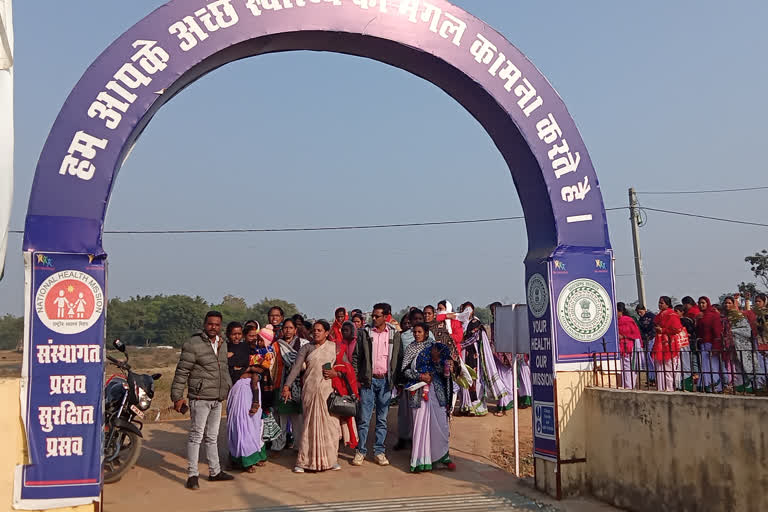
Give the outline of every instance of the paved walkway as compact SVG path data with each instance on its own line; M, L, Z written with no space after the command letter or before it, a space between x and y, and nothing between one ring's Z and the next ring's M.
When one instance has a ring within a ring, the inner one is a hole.
M490 454L492 422L508 420L490 416L483 418L456 418L452 429L460 434L452 436L452 457L458 467L454 473L446 470L417 474L409 473L409 453L389 451L391 466L381 467L369 460L361 467L350 466L352 452L340 453L342 471L317 473L293 474L291 470L295 461L295 452L291 451L270 458L267 464L252 474L235 471L235 480L231 482L208 482L207 478L200 478L200 491L189 491L184 488L186 462L184 457L189 420L174 421L147 425L144 430L145 442L138 464L118 483L104 486L105 509L114 512L135 512L150 507L155 510L182 510L186 512L271 510L276 511L307 511L320 510L315 504L325 504L322 510L365 510L369 511L410 510L432 503L426 510L571 510L576 511L613 510L595 502L567 501L556 503L535 491L527 484L495 466L490 460L479 454ZM223 422L219 445L222 460L227 460L225 422ZM207 466L201 462L201 474L207 474ZM390 434L389 445L395 443Z

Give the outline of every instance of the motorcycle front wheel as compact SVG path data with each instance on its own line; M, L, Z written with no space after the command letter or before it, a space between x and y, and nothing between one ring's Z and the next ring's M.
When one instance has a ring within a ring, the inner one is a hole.
M115 433L115 437L110 446L105 446L104 475L103 480L105 484L113 483L119 481L125 474L136 462L140 454L143 441L141 437L132 432L120 430ZM120 447L116 457L115 454L118 446ZM109 439L109 433L106 433L106 439Z

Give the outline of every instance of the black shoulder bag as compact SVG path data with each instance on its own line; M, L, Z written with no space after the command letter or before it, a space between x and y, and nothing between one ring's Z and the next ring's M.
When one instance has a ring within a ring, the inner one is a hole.
M342 418L347 417L354 417L357 415L359 399L354 394L346 395L341 395L334 389L329 396L327 400L327 404L329 412L331 415ZM347 378L346 373L342 374L348 390L351 392L352 388Z

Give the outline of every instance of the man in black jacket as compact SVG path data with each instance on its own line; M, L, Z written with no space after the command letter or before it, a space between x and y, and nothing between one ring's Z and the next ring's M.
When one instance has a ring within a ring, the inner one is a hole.
M222 314L216 311L209 311L205 317L203 331L195 333L183 345L171 388L171 397L176 411L185 412L186 402L183 398L184 390L188 387L189 407L191 422L190 431L187 445L188 479L185 485L190 490L199 489L199 480L198 461L201 441L205 441L209 471L209 481L219 481L232 480L233 476L223 472L219 462L217 442L222 410L222 401L226 399L232 384L228 369L226 344L220 336Z
M385 455L385 443L387 432L387 417L392 390L398 383L403 354L402 354L400 333L391 325L386 322L387 304L379 303L374 305L372 314L373 326L365 326L365 334L356 344L353 355L353 366L357 373L358 382L360 386L361 408L358 430L359 444L352 465L361 466L367 453L367 440L371 417L375 407L376 416L374 453L376 462L381 466L390 464Z

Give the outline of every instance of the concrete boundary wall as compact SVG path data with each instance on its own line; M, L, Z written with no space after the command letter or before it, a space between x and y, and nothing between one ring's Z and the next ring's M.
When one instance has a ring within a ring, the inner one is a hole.
M587 417L586 440L586 492L606 502L634 511L768 511L768 398L696 394L692 393L667 393L588 388L584 394Z

